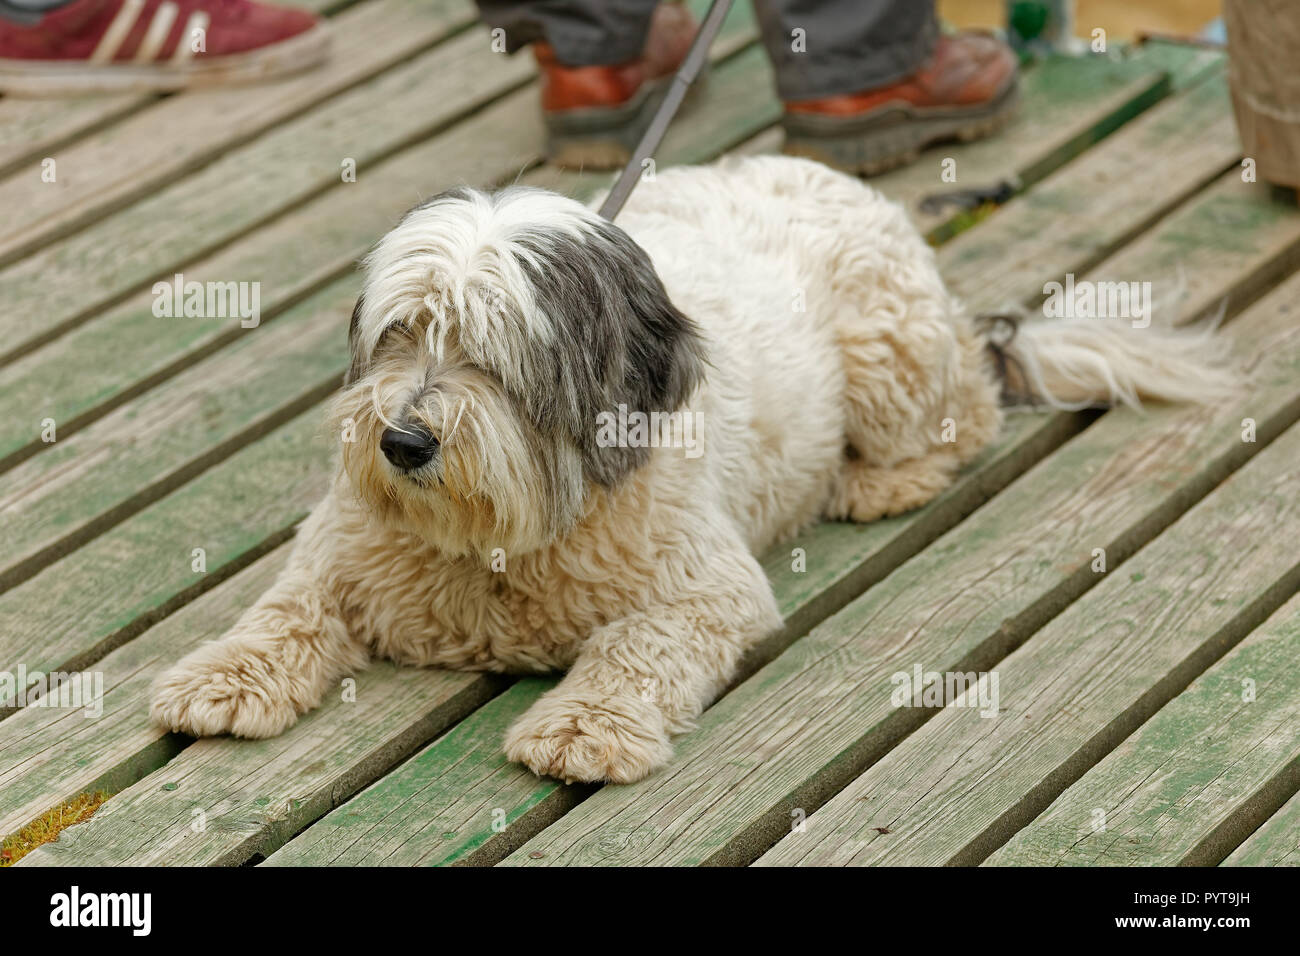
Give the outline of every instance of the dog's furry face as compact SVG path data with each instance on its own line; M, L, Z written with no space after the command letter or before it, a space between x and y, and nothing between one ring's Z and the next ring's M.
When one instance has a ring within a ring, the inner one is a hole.
M580 517L592 488L614 486L649 454L644 447L600 447L596 440L598 416L622 406L646 412L677 410L700 384L706 359L695 325L672 305L646 253L621 230L572 200L542 190L514 187L491 195L465 188L446 192L412 209L372 252L349 334L351 365L333 416L343 435L343 467L361 497L381 519L417 533L448 554L489 554L497 547L515 554L533 550L561 536Z

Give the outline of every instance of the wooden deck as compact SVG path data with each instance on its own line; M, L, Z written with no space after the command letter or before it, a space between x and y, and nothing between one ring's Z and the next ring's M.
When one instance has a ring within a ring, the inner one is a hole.
M822 524L765 559L788 623L678 746L672 767L635 786L575 787L536 777L500 755L503 729L552 683L376 665L356 677L355 700L332 699L281 737L257 742L165 736L147 722L148 684L158 669L225 629L282 567L293 528L323 492L333 464L320 406L342 377L357 258L414 202L453 183L535 182L586 197L608 179L545 168L530 61L493 54L468 0L313 0L338 25L336 54L325 69L262 88L60 102L0 100L0 671L87 671L103 675L102 715L36 705L0 711L0 833L9 835L84 792L111 794L93 817L20 860L35 864L981 864L1300 864L1300 395L1300 209L1243 177L1221 55L1192 47L1154 43L1123 57L1045 63L1026 73L1023 115L997 139L942 148L874 184L905 203L935 240L947 282L976 309L1039 301L1049 279L1153 281L1158 299L1180 289L1183 321L1226 310L1224 345L1252 376L1239 398L1218 407L1014 415L1005 437L927 509L872 525ZM777 105L747 3L738 5L718 45L707 90L672 128L660 164L778 148ZM261 322L154 317L152 284L178 273L200 281L259 281ZM1001 708L994 719L971 707L893 707L891 676L912 670L997 672ZM918 212L950 156L962 187L1014 178L1022 192L986 218ZM56 160L56 183L41 182L43 158Z

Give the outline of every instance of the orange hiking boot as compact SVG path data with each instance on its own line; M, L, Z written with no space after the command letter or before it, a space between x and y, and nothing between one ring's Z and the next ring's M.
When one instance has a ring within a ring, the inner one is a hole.
M533 51L540 71L543 114L548 132L548 160L564 167L596 169L616 168L625 164L670 85L673 76L686 57L699 25L689 11L677 3L664 3L655 8L643 56L627 63L605 66L567 66L558 62L549 44L533 43Z
M134 91L170 91L188 87L263 80L316 65L328 55L329 37L325 26L310 12L246 0L75 0L24 23L0 19L0 92L12 95L45 96Z
M970 140L985 136L1001 128L1013 114L1018 97L1018 63L1012 50L989 34L970 32L940 36L929 60L916 73L890 85L853 94L786 103L783 124L786 134L785 153L813 158L840 169L862 175L874 174L915 160L924 147L947 139Z

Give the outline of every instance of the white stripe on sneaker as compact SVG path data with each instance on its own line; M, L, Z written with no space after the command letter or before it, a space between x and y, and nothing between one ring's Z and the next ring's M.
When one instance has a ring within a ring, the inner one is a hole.
M111 62L134 25L144 5L144 0L125 0L89 58L89 62L98 64Z
M210 21L209 14L202 10L195 10L188 18L177 46L172 57L172 62L178 64L189 60L194 54L193 44L198 32L205 31Z
M170 0L165 0L156 11L134 57L135 62L149 62L157 57L178 15L178 6Z

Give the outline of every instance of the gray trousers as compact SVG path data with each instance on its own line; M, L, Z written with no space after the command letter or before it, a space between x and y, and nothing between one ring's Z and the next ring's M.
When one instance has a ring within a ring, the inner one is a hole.
M810 99L855 92L893 82L915 71L930 53L938 33L933 0L754 0L763 41L776 72L778 94L785 100ZM622 63L640 56L656 0L477 0L483 19L491 28L503 28L510 52L540 38L551 44L559 61L574 66Z

